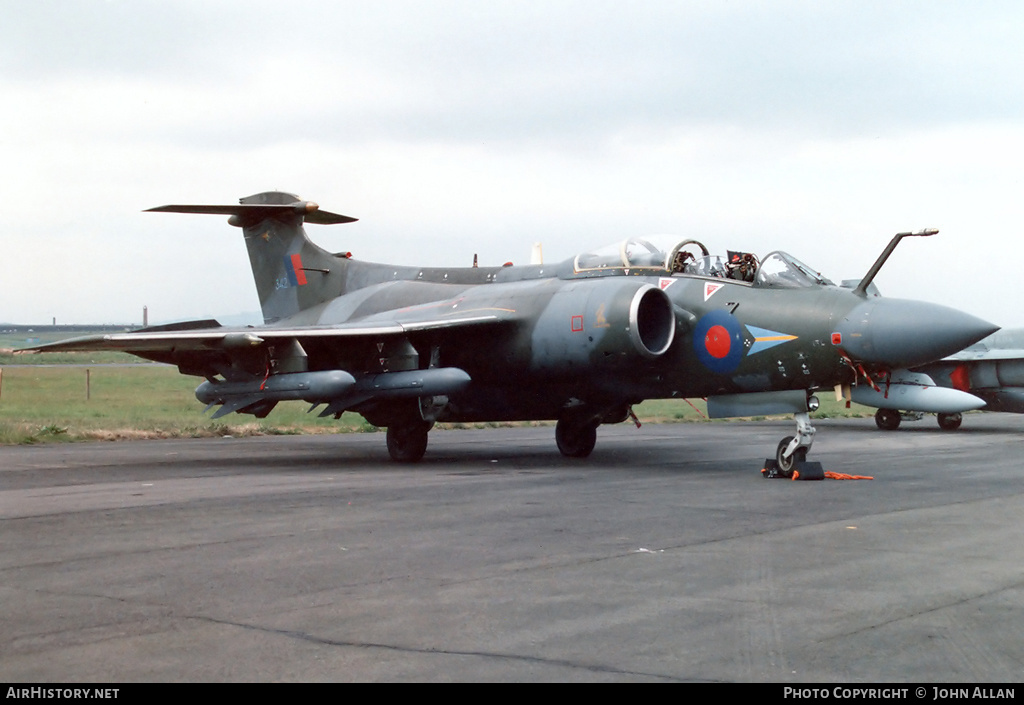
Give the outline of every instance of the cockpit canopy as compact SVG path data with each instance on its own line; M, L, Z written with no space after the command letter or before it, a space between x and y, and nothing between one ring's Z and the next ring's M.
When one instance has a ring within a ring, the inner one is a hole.
M755 286L766 288L803 288L819 286L835 286L835 284L815 270L785 252L775 251L766 256L759 266L754 282Z
M662 248L645 239L631 238L615 244L606 246L594 251L581 253L575 258L574 268L577 273L611 269L638 268L645 268L666 269L666 259L668 255Z
M691 276L715 278L728 278L762 288L804 288L818 286L835 286L832 282L810 267L784 252L774 251L761 262L751 253L728 251L726 255L712 255L701 242L691 239L681 240L664 236L646 238L633 238L590 252L581 253L574 259L574 272L578 275L603 275L626 274L658 276Z

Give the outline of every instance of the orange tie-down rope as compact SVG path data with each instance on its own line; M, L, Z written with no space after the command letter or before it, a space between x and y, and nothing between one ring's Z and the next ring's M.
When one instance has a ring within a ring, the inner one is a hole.
M871 476L854 475L843 473L839 473L825 470L824 475L826 479L843 480L872 480L875 479ZM799 480L799 471L794 471L791 480Z
M854 475L829 471L823 471L823 479L846 480L874 480L873 476ZM761 473L767 477L782 478L786 476L779 474L769 475L769 470L766 468L762 468ZM794 480L802 479L798 470L794 470L789 479Z
M838 480L873 480L873 476L853 475L844 473L840 473L829 471L824 472L826 478Z

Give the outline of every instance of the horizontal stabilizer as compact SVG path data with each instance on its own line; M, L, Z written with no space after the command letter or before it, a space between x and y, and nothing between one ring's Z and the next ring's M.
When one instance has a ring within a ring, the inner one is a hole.
M305 222L316 224L339 224L355 222L356 218L321 210L317 204L309 201L304 201L291 204L248 204L226 205L169 205L148 209L143 212L162 212L225 215L237 217L241 224L256 223L264 219L282 215L299 215L304 217Z

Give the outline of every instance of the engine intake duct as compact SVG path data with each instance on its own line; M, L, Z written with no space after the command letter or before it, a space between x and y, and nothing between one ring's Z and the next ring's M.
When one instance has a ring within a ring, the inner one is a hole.
M591 377L596 367L628 366L663 356L672 346L678 325L675 308L666 293L657 287L630 277L608 277L581 281L565 287L554 295L533 327L528 353L533 370L558 374L578 374Z
M673 342L676 325L675 316L671 302L662 290L652 286L648 286L637 291L632 300L629 315L629 328L631 337L636 348L643 355L649 357L657 357L665 353Z

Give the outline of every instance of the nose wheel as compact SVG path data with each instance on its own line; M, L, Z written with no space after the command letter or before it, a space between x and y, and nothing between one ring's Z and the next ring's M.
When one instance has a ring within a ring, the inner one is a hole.
M783 476L788 477L792 475L792 472L797 462L805 462L808 448L804 447L798 447L787 456L787 452L796 439L792 436L787 436L780 441L777 447L775 457L777 467L779 471Z
M766 479L776 477L792 477L799 464L806 463L807 454L813 442L815 430L810 421L809 412L794 414L798 433L794 436L787 436L781 440L777 446L774 459L768 459L763 475Z

